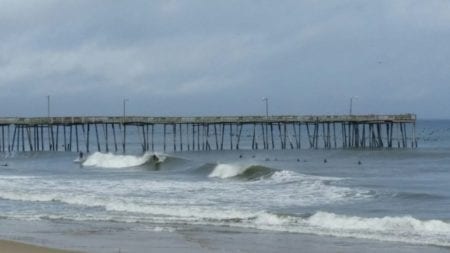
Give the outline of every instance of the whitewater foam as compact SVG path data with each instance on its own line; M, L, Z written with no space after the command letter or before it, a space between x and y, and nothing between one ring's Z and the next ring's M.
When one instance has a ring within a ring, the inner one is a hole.
M450 233L450 224L444 222L439 220L434 220L422 221L409 216L395 217L369 218L332 214L334 213L319 212L306 219L310 225L337 230L362 231L368 231L388 233L388 232L397 233L412 233L425 234L429 232L432 233Z
M69 209L49 209L48 213L42 213L41 209L10 210L1 215L23 220L44 219L109 220L124 222L142 222L166 224L190 224L223 225L275 231L359 238L445 246L450 246L450 224L440 220L420 220L411 216L392 217L388 216L379 218L369 217L348 216L325 212L317 212L309 216L278 215L267 211L267 207L297 204L306 204L327 203L344 200L352 189L323 184L323 178L295 173L283 172L284 176L295 177L300 181L293 184L270 184L272 179L249 183L237 181L218 181L194 182L130 180L109 181L105 180L75 181L21 176L0 176L0 198L26 202L22 205L31 208L30 202L36 202L38 206L49 202L52 206L61 203L72 205ZM167 194L179 196L175 199L167 198Z
M369 218L354 216L348 216L320 211L308 217L290 216L283 216L265 212L257 212L254 217L246 220L242 223L232 224L234 226L283 232L300 233L309 233L319 235L365 239L427 245L443 246L447 247L450 246L450 224L440 220L420 220L410 216L373 218Z
M318 212L305 220L306 224L317 230L318 234L326 234L336 236L342 236L369 239L373 239L385 241L394 241L417 244L426 244L442 246L450 246L450 224L439 220L420 220L410 216L392 217L388 216L380 218L368 218L353 216L340 215L324 212Z
M124 168L140 166L150 161L155 155L160 162L164 161L166 157L160 154L146 153L141 156L125 155L119 155L111 153L104 153L96 152L88 156L86 160L81 164L84 166L96 167L105 168Z
M330 185L320 177L305 175L293 172L279 172L297 180L294 184L280 184L277 175L274 179L260 180L251 182L238 180L210 181L193 181L133 179L107 180L66 180L43 177L0 177L0 198L12 200L38 202L52 202L56 201L73 205L93 207L101 207L111 211L130 212L162 215L165 211L169 216L172 213L165 210L161 210L160 207L181 206L214 206L219 203L227 209L238 208L246 208L252 210L264 210L272 206L283 207L308 206L329 203L353 201L370 196L363 190ZM230 176L234 174L226 174Z
M213 178L222 178L222 179L235 177L245 172L250 166L241 165L235 164L217 164L213 170L209 175L208 177Z

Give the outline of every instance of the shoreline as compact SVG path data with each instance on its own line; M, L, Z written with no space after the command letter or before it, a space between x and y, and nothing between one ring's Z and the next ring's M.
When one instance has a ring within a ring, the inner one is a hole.
M77 253L74 251L72 251L60 249L50 248L42 246L35 245L22 242L0 239L0 246L1 252L8 253ZM82 252L77 252L80 253Z
M215 253L228 252L232 253L243 252L247 253L254 252L269 253L273 252L296 253L300 249L305 252L318 253L338 252L357 253L361 252L374 253L419 253L423 252L436 253L448 253L450 248L444 247L415 244L407 244L399 242L391 242L365 239L345 238L310 234L286 233L248 229L239 229L223 227L199 226L190 225L179 227L172 232L162 231L144 231L140 230L130 231L126 225L123 230L115 230L109 225L106 232L102 226L96 226L98 230L93 233L87 226L81 226L89 230L88 235L79 230L74 234L61 231L52 235L50 239L42 230L32 235L33 241L15 241L8 239L0 239L0 253L100 253L123 252L131 253L138 252L171 253ZM42 240L47 240L46 246L40 246L32 243Z

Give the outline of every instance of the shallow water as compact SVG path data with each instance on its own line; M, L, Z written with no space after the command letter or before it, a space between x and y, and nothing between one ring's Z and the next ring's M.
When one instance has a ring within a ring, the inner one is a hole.
M50 152L5 154L1 160L9 166L0 168L0 221L9 227L0 229L1 237L44 241L63 246L71 240L70 248L80 248L84 239L73 240L71 232L81 226L97 235L107 232L114 241L117 234L132 236L141 233L179 234L194 229L196 236L220 237L224 229L252 237L254 232L273 235L280 240L297 236L304 242L308 236L330 240L344 241L348 251L360 249L371 244L382 246L389 242L403 247L406 251L426 247L450 247L450 196L448 184L450 177L450 121L423 121L418 126L419 148L414 150L312 150L260 151L189 152L167 154L157 153L158 162L150 154L90 154L84 164L74 163L75 153ZM31 229L28 234L12 226L16 223L45 229ZM68 235L56 243L54 234ZM327 252L325 245L314 252ZM111 248L106 247L103 252L110 252ZM246 242L240 241L243 248Z

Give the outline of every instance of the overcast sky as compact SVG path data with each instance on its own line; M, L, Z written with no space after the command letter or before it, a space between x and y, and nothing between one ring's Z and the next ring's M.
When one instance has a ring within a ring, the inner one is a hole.
M127 113L138 115L216 115L265 114L265 107L261 97L269 97L270 114L348 114L350 97L355 96L353 111L358 114L417 113L420 118L450 118L450 1L446 0L356 0L232 1L187 1L137 1L0 0L0 116L42 116L47 114L47 95L51 96L51 115L116 115L122 113L122 99L128 98Z

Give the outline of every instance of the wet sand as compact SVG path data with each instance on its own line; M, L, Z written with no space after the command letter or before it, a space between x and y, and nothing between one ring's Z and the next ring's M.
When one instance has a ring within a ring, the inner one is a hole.
M73 251L69 251L54 249L27 244L11 241L4 240L0 240L0 248L2 253L68 253L72 252L73 253Z
M78 224L81 226L73 227L49 233L42 227L33 233L29 233L31 229L27 225L26 234L22 234L18 237L31 239L31 243L41 241L48 247L71 249L66 251L33 246L10 241L0 240L0 253L62 253L75 252L98 253L143 253L147 252L158 253L250 253L254 252L269 253L275 252L292 253L302 252L315 253L337 253L341 252L352 253L366 252L371 253L450 253L449 248L372 240L334 237L292 233L282 233L256 230L206 226L180 226L174 231L140 231L140 224L116 224L116 228L110 224L105 227L96 226L96 231L86 224ZM130 230L131 226L138 230Z

